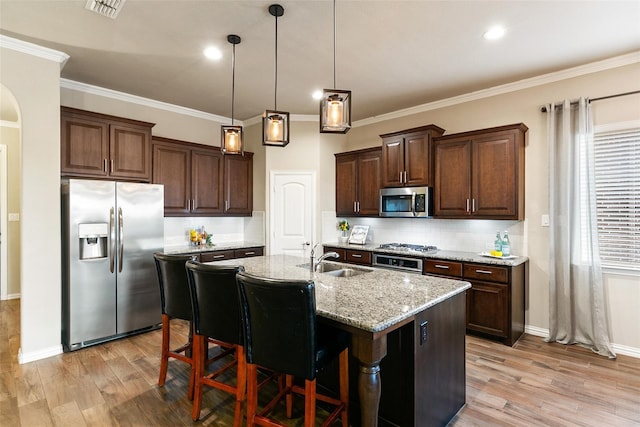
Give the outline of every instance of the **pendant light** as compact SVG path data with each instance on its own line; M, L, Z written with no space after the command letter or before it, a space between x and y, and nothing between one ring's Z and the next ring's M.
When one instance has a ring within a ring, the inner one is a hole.
M351 127L351 91L347 90L329 89L324 89L320 103L320 133L347 133ZM336 0L333 1L334 35L333 77L333 87L336 88Z
M242 141L243 131L242 126L234 126L234 112L235 90L235 46L241 42L241 38L236 35L227 35L227 41L232 44L232 94L231 117L231 125L223 125L221 128L221 150L223 154L244 154L243 139Z
M277 85L278 81L277 74L277 54L278 28L277 23L279 17L283 16L284 12L284 8L278 4L271 4L268 9L270 14L275 17L275 74L274 97L274 110L266 110L263 114L262 118L263 132L263 140L262 144L266 146L274 146L285 147L289 142L289 112L277 111Z

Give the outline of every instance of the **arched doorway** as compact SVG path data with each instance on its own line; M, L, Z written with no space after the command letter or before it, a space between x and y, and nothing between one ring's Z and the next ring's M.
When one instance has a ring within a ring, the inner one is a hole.
M21 155L21 132L19 108L16 99L10 90L0 83L0 299L12 299L19 298L21 285L20 270L20 246L21 242L20 229Z

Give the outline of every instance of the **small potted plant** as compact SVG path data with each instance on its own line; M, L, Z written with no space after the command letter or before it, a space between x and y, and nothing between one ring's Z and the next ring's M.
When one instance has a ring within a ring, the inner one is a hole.
M338 239L340 243L346 243L348 240L348 232L350 228L350 226L347 220L342 220L338 222L338 228L340 231L340 235Z

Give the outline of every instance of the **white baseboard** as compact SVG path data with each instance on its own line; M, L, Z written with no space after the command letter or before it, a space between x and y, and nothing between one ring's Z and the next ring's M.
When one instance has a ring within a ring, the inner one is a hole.
M640 348L636 348L613 343L611 345L615 353L632 357L636 358L640 358ZM536 336L543 337L547 337L549 333L548 329L541 328L532 326L525 326L525 333Z
M27 353L23 353L20 347L18 355L18 360L19 364L23 364L54 356L63 353L62 345L57 345L49 348Z
M21 295L20 293L17 293L13 294L8 294L7 296L7 300L18 299L22 296Z

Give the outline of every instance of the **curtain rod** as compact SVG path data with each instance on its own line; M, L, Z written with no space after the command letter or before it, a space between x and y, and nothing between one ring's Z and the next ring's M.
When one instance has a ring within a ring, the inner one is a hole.
M589 103L602 100L613 98L630 95L636 94L640 94L640 90L635 90L637 91L634 91L623 93L605 96L591 99L588 100ZM541 107L541 112L547 112L547 110L546 106L542 106L544 107ZM578 102L576 99L575 101L571 101L571 104L577 104ZM561 103L556 103L555 106L560 106L563 104Z

